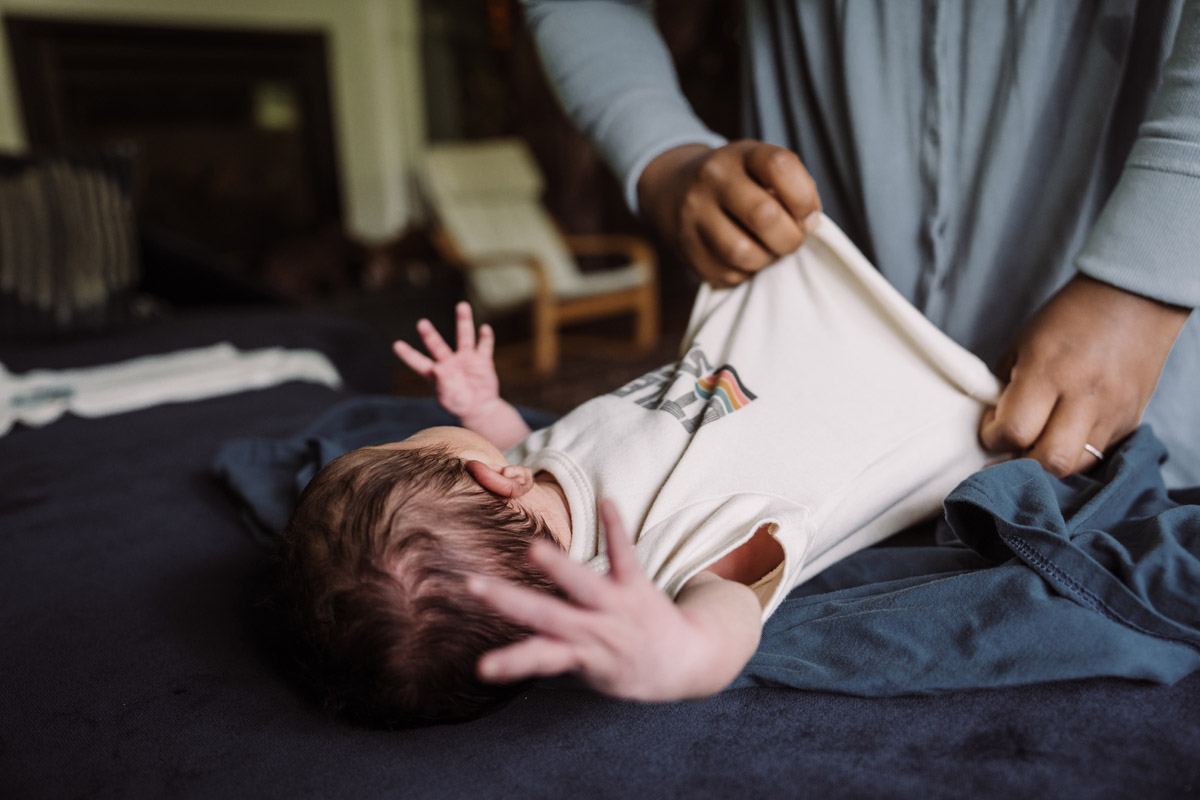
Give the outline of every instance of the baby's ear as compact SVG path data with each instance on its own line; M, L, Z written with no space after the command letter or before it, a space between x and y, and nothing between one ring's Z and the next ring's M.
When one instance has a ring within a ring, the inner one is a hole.
M509 464L499 470L478 460L466 461L466 468L475 480L488 492L507 499L517 498L528 492L534 485L532 473L528 468Z

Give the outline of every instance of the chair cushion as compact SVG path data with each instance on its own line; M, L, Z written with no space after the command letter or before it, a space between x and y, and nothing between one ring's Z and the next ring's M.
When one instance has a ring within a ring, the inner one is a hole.
M426 164L427 177L431 190L441 202L452 201L463 198L478 198L482 195L521 196L538 199L544 187L540 172L527 145L521 139L495 139L491 140L436 144L430 147Z
M539 200L543 181L526 143L517 139L494 140L433 145L425 163L425 182L442 224L467 262L487 261L489 266L470 269L468 283L472 301L483 314L508 310L533 299L536 283L520 253L535 256L545 270L555 298L576 298L622 290L647 282L646 268L634 265L596 273L582 273L554 221Z
M557 295L573 289L579 282L580 275L573 258L549 216L536 200L516 198L507 202L491 202L490 197L479 200L461 201L443 208L442 221L468 261L494 257L499 254L529 254L535 256L545 269L553 291ZM514 258L511 265L470 269L468 282L484 304L499 311L530 300L535 290L534 278L520 258Z

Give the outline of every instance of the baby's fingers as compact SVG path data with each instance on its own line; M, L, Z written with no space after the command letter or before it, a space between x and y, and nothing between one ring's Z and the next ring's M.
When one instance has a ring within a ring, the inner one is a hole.
M459 352L473 350L475 346L475 335L474 324L470 305L466 301L457 303L455 308L456 318L456 345Z
M486 323L479 328L479 336L477 352L481 355L489 360L493 358L494 352L495 334L491 326Z
M396 355L412 370L423 377L431 377L434 366L433 361L402 340L398 340L393 343L393 349Z
M566 643L542 637L534 636L508 646L486 653L480 660L477 666L479 677L485 681L501 683L514 682L536 677L548 677L570 672L578 668L579 662L574 647Z
M505 617L536 632L562 639L570 639L586 625L582 613L564 601L550 595L489 577L474 575L467 580L467 589Z
M426 347L435 360L440 361L453 355L453 351L428 319L422 319L417 322L417 329Z
M614 589L610 581L587 566L574 561L559 548L545 541L539 541L534 544L530 551L531 558L554 582L561 589L578 605L589 608L602 608L605 604L605 599Z
M615 504L609 498L599 502L599 514L604 530L611 575L614 580L620 582L639 577L645 578L645 574L636 557L630 540Z

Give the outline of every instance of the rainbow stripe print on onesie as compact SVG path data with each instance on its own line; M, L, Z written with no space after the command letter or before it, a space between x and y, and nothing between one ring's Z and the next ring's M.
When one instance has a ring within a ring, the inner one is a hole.
M731 413L749 404L757 397L743 385L735 369L727 364L722 366L713 373L696 381L695 391L705 401L715 398L723 404L727 413Z

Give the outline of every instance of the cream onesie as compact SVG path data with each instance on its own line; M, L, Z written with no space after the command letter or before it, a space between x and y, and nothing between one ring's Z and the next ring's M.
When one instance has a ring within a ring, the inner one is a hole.
M790 589L840 559L938 511L945 495L962 479L996 459L977 444L980 415L998 397L999 382L979 360L932 325L880 276L832 221L825 218L799 251L773 264L736 289L701 288L678 361L582 405L548 428L534 433L509 451L510 461L552 474L566 492L572 523L571 557L602 571L608 567L595 509L598 498L613 499L632 535L637 559L656 584L673 597L688 579L743 544L764 524L783 548L784 562L758 591L766 620Z

